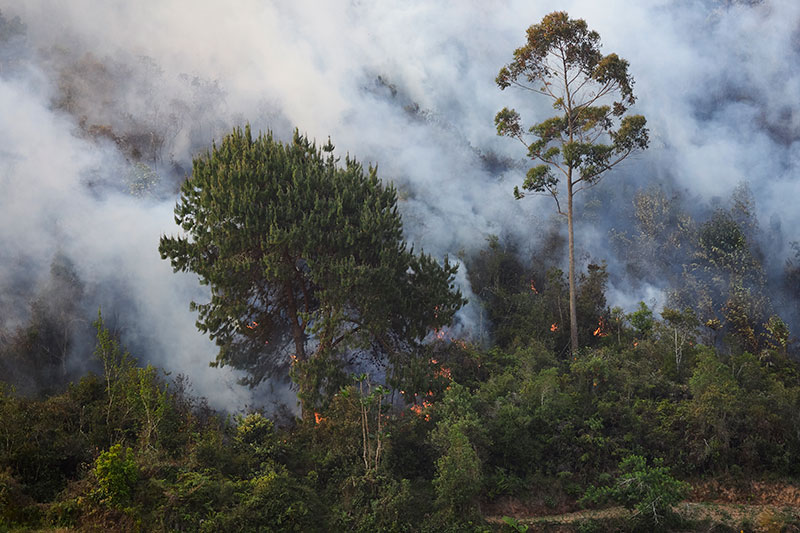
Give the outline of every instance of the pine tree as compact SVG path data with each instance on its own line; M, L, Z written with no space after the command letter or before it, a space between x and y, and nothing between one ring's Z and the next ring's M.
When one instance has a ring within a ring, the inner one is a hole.
M184 182L174 216L186 235L160 239L161 258L169 258L175 271L194 271L212 289L210 302L191 305L199 313L197 327L212 338L220 348L215 363L247 370L250 384L256 384L277 371L291 367L303 407L303 417L307 418L327 380L326 371L337 367L345 350L359 348L386 356L410 353L431 329L446 325L465 301L452 284L457 267L445 260L442 266L429 255L414 253L403 239L395 188L381 184L374 167L367 168L348 156L342 164L333 154L331 142L320 148L296 131L292 142L283 145L269 134L253 137L249 128L237 129L206 154L194 160L192 176Z

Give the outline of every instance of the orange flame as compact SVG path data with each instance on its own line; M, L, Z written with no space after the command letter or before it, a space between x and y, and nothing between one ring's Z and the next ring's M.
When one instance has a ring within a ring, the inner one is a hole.
M410 410L419 416L421 416L426 422L431 420L430 414L425 412L432 404L431 402L425 400L420 404L415 404L409 407Z
M442 377L449 380L452 380L451 369L446 367L440 366L437 359L432 358L429 362L433 365L439 365L440 368L434 370L434 375L437 377ZM428 395L432 394L430 391ZM452 342L456 342L455 340Z
M452 342L460 346L461 348L466 349L467 349L467 344L465 341L457 339L451 339Z
M608 336L608 332L604 331L605 325L603 318L601 317L598 322L598 327L593 333L594 336L604 337Z
M537 294L539 293L534 284L534 280L532 278L530 281L530 287L531 291L535 294Z
M253 320L250 324L246 324L246 327L251 330L258 326L258 323L254 321Z
M323 421L327 420L327 419L317 412L314 412L315 419L315 423L318 424Z
M552 332L556 332L558 329L558 323L553 323L550 327L550 331Z

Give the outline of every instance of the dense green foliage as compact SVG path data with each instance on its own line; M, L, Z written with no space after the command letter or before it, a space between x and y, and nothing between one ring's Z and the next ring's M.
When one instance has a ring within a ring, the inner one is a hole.
M611 486L590 487L582 500L592 502L615 501L630 509L635 509L637 513L636 517L651 529L663 529L667 525L666 521L670 516L672 508L689 494L689 484L679 481L671 476L668 468L663 466L663 460L657 458L651 466L643 456L631 455L622 460L619 465L620 474Z
M643 304L634 313L617 315L605 336L594 337L595 343L568 357L548 349L544 338L554 332L509 335L511 343L486 349L443 339L430 346L429 393L392 402L393 391L359 374L336 394L314 424L275 423L257 412L231 418L214 414L151 367L141 368L98 320L96 355L104 365L104 376L88 375L62 393L39 399L23 398L6 388L0 392L0 525L12 529L20 527L172 531L486 531L481 508L505 498L515 498L555 509L583 502L619 501L637 510L643 520L664 525L671 506L686 495L686 485L677 479L697 480L725 476L736 479L797 478L800 449L800 379L797 364L775 349L760 358L748 353L719 351L698 343L699 326L687 327L681 367L675 365L675 316L659 317Z
M768 479L794 482L800 474L800 377L791 331L776 313L765 285L757 247L757 226L744 189L736 190L729 205L696 222L673 208L656 192L644 191L637 200L643 207L630 233L612 237L646 259L654 246L684 263L683 270L651 261L674 284L667 306L657 312L642 301L630 312L607 308L605 292L609 274L605 265L589 265L577 283L582 347L571 355L566 327L567 285L562 272L544 255L525 261L517 248L492 236L484 249L464 257L472 290L478 296L486 320L477 345L446 337L417 347L421 353L385 376L364 374L345 376L307 423L251 412L232 417L216 414L153 366L140 366L98 318L94 356L100 375L88 374L61 391L21 394L8 386L0 390L0 528L147 531L488 531L485 516L503 502L513 501L546 512L617 502L634 509L633 520L601 525L586 521L585 530L691 527L686 521L675 522L670 508L685 495L688 483L727 479L734 483ZM81 296L68 263L55 262L51 281L63 298L37 300L38 315L0 348L0 359L6 364L29 360L42 365L41 376L60 376L63 358L46 356L61 353L65 324L58 316ZM786 265L787 281L798 270L792 261ZM507 527L520 531L528 526L509 520Z
M192 176L183 183L175 215L186 236L162 237L160 247L162 258L169 258L175 270L196 272L211 289L211 302L193 305L199 313L198 326L221 346L216 362L248 370L254 384L292 363L292 375L299 388L305 415L328 397L319 391L336 390L341 382L330 374L337 369L337 359L346 350L361 348L389 356L408 355L431 330L447 324L464 301L452 284L456 268L445 260L441 266L429 255L413 253L402 239L402 223L396 207L396 190L381 183L374 167L365 172L361 164L348 156L340 166L330 142L320 149L296 132L292 143L277 142L270 134L252 137L249 127L226 136L219 146L194 161Z

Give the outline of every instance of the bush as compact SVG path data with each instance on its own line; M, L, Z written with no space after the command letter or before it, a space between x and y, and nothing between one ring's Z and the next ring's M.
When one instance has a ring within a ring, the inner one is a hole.
M665 518L671 517L671 508L687 496L690 488L688 484L672 477L668 467L663 466L663 460L655 459L650 467L645 458L638 455L629 455L619 463L620 473L614 485L603 487L590 487L580 502L600 503L611 500L635 511L638 517L652 527L662 527Z
M139 471L134 459L133 451L129 447L123 451L121 445L117 444L101 454L95 461L94 474L97 480L97 487L92 494L102 503L110 507L122 508L130 504L139 475Z
M275 531L289 531L310 532L326 530L322 510L312 488L302 481L295 478L283 469L263 471L251 479L238 483L237 497L238 501L235 507L228 509L203 523L200 531L270 532Z
M164 504L156 513L161 519L165 529L172 531L200 531L201 525L217 516L220 511L229 508L235 504L237 486L235 482L212 470L206 469L201 472L195 471L188 471L180 473L176 481L166 487Z
M459 514L469 509L475 501L480 491L482 482L481 475L481 462L475 450L466 435L457 428L453 428L448 437L448 447L444 453L436 462L436 475L433 482L437 497L436 502L440 507L450 510L455 514Z
M245 416L237 418L237 423L235 435L235 439L236 447L242 452L252 457L256 466L266 462L273 456L278 448L278 440L276 436L273 422L259 413L252 413Z

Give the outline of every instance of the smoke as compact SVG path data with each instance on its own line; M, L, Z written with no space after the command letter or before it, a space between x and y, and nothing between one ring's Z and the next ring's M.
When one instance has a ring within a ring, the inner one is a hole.
M207 368L216 348L197 332L187 302L206 298L193 275L176 275L156 253L160 234L177 232L171 217L178 185L191 167L191 158L243 122L288 140L294 127L323 142L329 135L342 156L346 151L379 167L379 175L398 186L407 237L417 250L454 258L484 246L488 234L508 235L518 242L535 242L551 223L554 207L550 198L530 197L515 203L511 194L526 169L522 146L494 134L493 115L504 106L516 107L529 124L552 113L549 103L518 92L499 91L492 80L524 39L525 28L557 8L584 19L602 35L605 50L629 59L639 99L635 111L647 115L652 149L631 159L581 199L578 244L582 260L608 260L611 279L608 302L631 308L639 300L662 302L664 285L656 279L632 277L609 244L608 231L630 228L635 192L652 184L679 193L694 214L706 211L744 180L751 184L759 220L767 221L774 238L763 244L769 262L782 265L797 234L782 235L780 228L798 228L800 213L786 202L800 193L796 170L800 159L800 108L797 104L800 6L790 2L647 2L574 0L563 2L332 2L243 0L234 4L173 0L131 2L84 0L65 2L0 0L6 23L0 31L0 329L22 324L30 295L46 285L52 260L59 253L71 260L86 288L82 303L88 315L101 306L117 314L124 341L167 370L189 374L197 390L219 407L233 408L264 399L267 392L252 392L235 384L236 372ZM477 331L476 298L459 316L458 331ZM460 285L469 292L463 267ZM17 16L25 28L10 24Z

